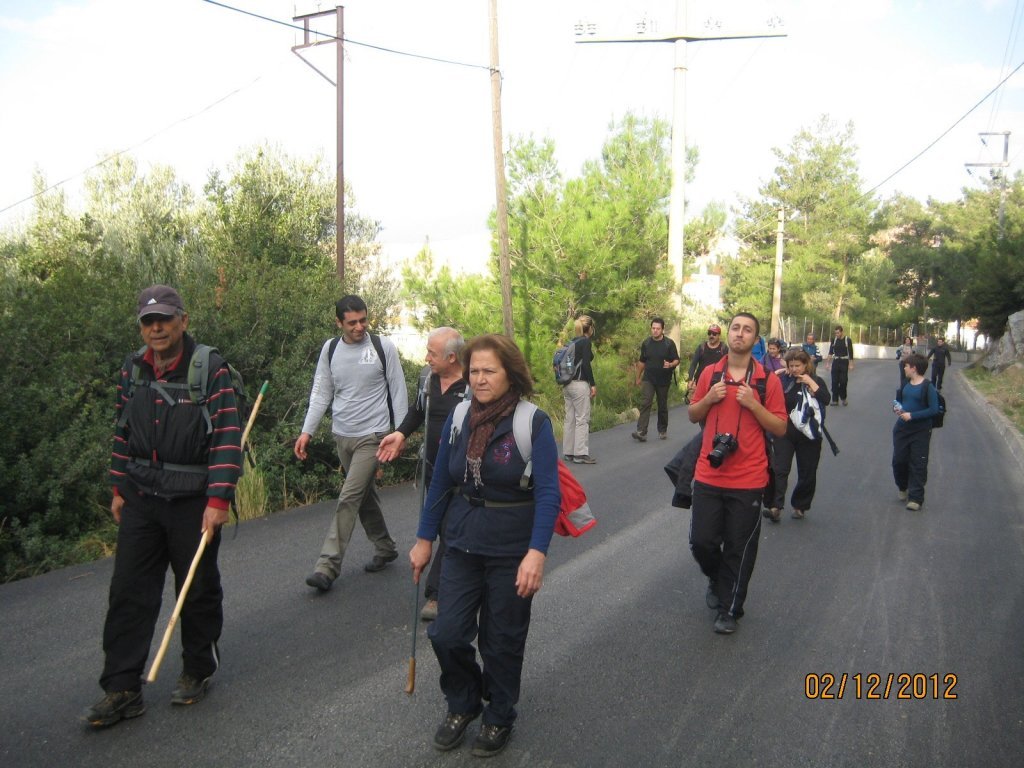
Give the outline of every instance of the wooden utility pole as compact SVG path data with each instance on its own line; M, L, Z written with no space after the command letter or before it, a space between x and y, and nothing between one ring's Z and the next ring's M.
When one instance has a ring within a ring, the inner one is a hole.
M504 332L510 338L514 337L512 306L507 199L507 193L501 112L501 73L499 67L498 40L497 0L490 0L489 8L490 26L490 57L492 129L494 156L500 277L502 298L502 313Z
M724 34L692 34L687 29L687 0L676 0L676 31L668 35L661 35L646 21L637 23L637 35L620 38L597 37L597 24L576 24L577 43L618 43L643 42L672 43L675 48L674 73L674 97L671 163L672 172L669 211L668 259L675 284L674 297L675 321L668 335L679 345L680 331L678 320L682 311L682 294L685 247L684 237L686 152L685 137L685 101L687 68L686 43L690 42L777 37L786 37L784 33ZM773 18L769 23L773 26L782 22Z
M336 87L337 118L336 127L336 238L337 272L339 284L344 287L345 240L344 185L343 100L344 25L343 16L344 6L336 6L335 10L308 14L293 17L293 21L303 21L303 43L292 47L291 51ZM297 52L301 49L325 44L336 44L336 82L332 80ZM336 15L336 36L332 39L311 41L310 19Z
M778 218L773 296L771 320L771 337L780 338L781 320L781 303L784 239L784 208L779 207Z

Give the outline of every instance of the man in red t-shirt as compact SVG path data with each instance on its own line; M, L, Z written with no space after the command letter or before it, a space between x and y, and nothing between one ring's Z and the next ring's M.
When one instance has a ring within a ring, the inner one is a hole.
M717 611L714 632L729 635L737 629L736 620L743 615L743 605L757 554L763 490L769 481L765 431L780 437L785 434L787 419L784 396L778 377L767 375L761 365L751 357L760 329L758 319L749 313L740 313L733 317L728 328L728 357L702 372L687 413L692 423L705 422L702 447L695 474L689 548L709 581L706 599L708 606ZM765 403L761 403L758 381L763 379Z

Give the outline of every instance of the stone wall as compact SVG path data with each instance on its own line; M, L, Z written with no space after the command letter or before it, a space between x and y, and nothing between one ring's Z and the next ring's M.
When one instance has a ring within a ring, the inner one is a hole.
M1003 335L990 343L988 354L979 362L983 367L994 373L998 373L1014 365L1024 365L1024 310L1009 316L1006 329Z

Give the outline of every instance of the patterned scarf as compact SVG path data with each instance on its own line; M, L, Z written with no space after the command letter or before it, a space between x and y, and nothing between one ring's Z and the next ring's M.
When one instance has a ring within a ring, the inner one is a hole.
M470 433L467 449L467 470L463 480L465 481L471 472L473 478L474 486L478 488L482 486L481 470L484 451L494 432L497 424L504 418L513 413L520 398L518 391L511 389L500 398L488 404L483 404L474 398L471 402L469 427Z

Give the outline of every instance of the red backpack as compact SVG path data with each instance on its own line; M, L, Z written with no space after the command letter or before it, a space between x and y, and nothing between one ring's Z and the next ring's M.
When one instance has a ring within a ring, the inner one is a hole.
M590 509L585 491L561 458L559 457L557 471L561 499L558 517L555 523L554 532L562 536L578 537L594 526L597 522ZM534 413L538 410L535 404L526 400L520 400L515 409L513 420L513 434L518 450L527 465L519 482L521 488L528 489L532 481L532 421ZM462 401L454 408L452 425L464 424L470 405L470 401Z

